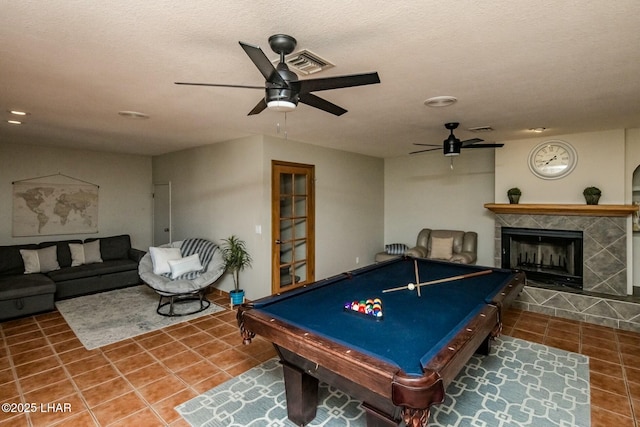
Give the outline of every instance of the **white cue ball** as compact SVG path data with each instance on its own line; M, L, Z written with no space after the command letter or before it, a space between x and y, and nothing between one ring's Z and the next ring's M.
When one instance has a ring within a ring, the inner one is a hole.
M415 288L415 284L411 283L410 282L407 286L408 290L414 290Z

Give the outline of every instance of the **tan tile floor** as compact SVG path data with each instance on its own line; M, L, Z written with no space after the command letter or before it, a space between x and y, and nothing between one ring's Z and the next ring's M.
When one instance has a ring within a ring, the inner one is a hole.
M85 349L58 312L47 313L21 319L0 323L0 403L35 403L37 411L28 414L0 412L0 426L183 426L187 425L173 409L177 405L213 387L276 355L269 342L258 338L249 346L242 345L235 321L235 312L227 309L223 312L209 315L91 351ZM627 332L533 313L510 310L504 318L504 334L588 355L590 360L592 427L640 427L640 346L640 334ZM210 298L224 306L228 306L228 295L218 294Z

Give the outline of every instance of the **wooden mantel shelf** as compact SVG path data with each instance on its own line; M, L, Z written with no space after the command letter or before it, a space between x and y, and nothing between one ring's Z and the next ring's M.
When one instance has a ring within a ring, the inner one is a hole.
M496 214L528 214L551 215L568 215L591 216L627 216L632 214L640 208L636 205L597 205L575 204L504 204L488 203L483 206Z

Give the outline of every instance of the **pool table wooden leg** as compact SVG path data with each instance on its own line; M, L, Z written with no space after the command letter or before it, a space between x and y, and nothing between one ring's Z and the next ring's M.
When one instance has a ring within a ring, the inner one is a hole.
M407 427L426 427L429 419L430 412L430 408L424 409L416 409L404 408L403 411L402 417Z
M288 418L298 426L303 426L307 424L315 418L318 404L318 379L291 365L282 361L287 405Z
M490 334L480 345L476 351L477 354L484 355L489 355L491 347L492 336Z

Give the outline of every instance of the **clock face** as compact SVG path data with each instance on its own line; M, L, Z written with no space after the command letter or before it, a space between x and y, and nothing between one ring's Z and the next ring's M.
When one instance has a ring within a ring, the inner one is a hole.
M544 142L533 148L529 155L529 167L534 174L539 177L545 179L556 179L561 178L569 174L575 167L577 160L577 154L574 148L569 144L563 141L555 140Z

